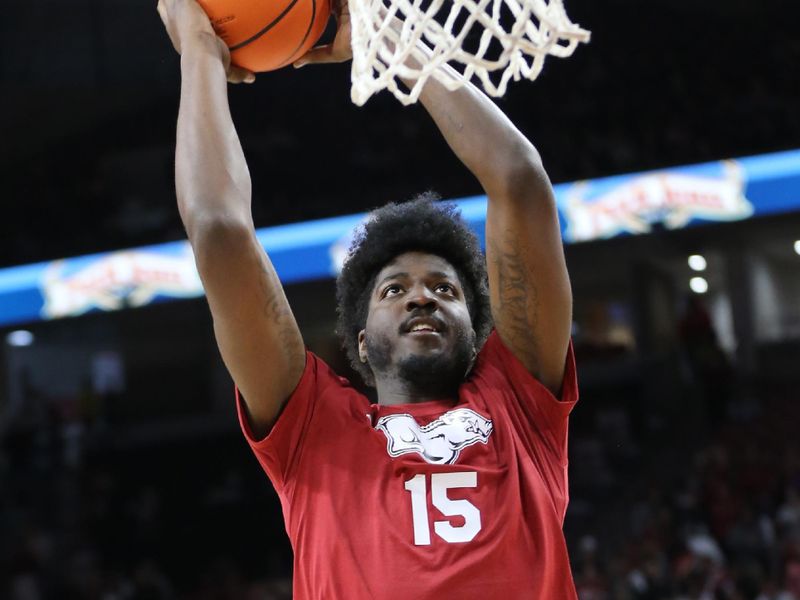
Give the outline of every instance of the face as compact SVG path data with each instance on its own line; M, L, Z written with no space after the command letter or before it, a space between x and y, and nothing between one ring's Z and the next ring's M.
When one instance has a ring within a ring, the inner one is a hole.
M368 363L376 377L399 377L416 390L427 393L450 392L463 380L475 357L475 337L461 281L452 265L440 256L419 252L408 252L398 256L378 273L371 293L366 328L359 335L359 354L362 361Z

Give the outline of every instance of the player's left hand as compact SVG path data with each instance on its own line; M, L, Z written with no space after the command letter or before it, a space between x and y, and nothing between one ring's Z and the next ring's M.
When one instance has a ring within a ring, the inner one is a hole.
M348 0L332 0L332 6L337 25L336 35L332 43L318 46L312 49L292 64L296 69L308 64L333 63L345 62L352 58L351 34L351 23Z

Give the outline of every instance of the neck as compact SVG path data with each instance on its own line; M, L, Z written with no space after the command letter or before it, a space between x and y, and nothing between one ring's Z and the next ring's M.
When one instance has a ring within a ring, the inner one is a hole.
M445 386L435 389L420 390L409 382L398 377L385 377L376 377L375 385L379 404L389 406L403 404L411 404L457 397L457 390Z

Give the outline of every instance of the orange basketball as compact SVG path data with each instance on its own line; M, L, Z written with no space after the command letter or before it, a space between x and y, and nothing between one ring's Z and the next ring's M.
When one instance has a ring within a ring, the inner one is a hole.
M317 41L324 31L330 15L330 0L197 0L210 19L217 35L230 47L232 63L255 72L270 71L288 65L306 53Z

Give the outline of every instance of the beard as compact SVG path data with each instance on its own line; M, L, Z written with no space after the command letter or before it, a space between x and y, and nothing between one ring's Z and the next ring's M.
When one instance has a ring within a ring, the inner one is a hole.
M369 364L375 376L390 377L403 381L411 392L432 397L439 396L443 397L453 395L464 380L475 358L474 330L462 330L458 332L451 352L444 352L431 355L421 354L410 354L396 363L392 363L392 344L386 335L378 335L366 337L366 345L369 358Z

